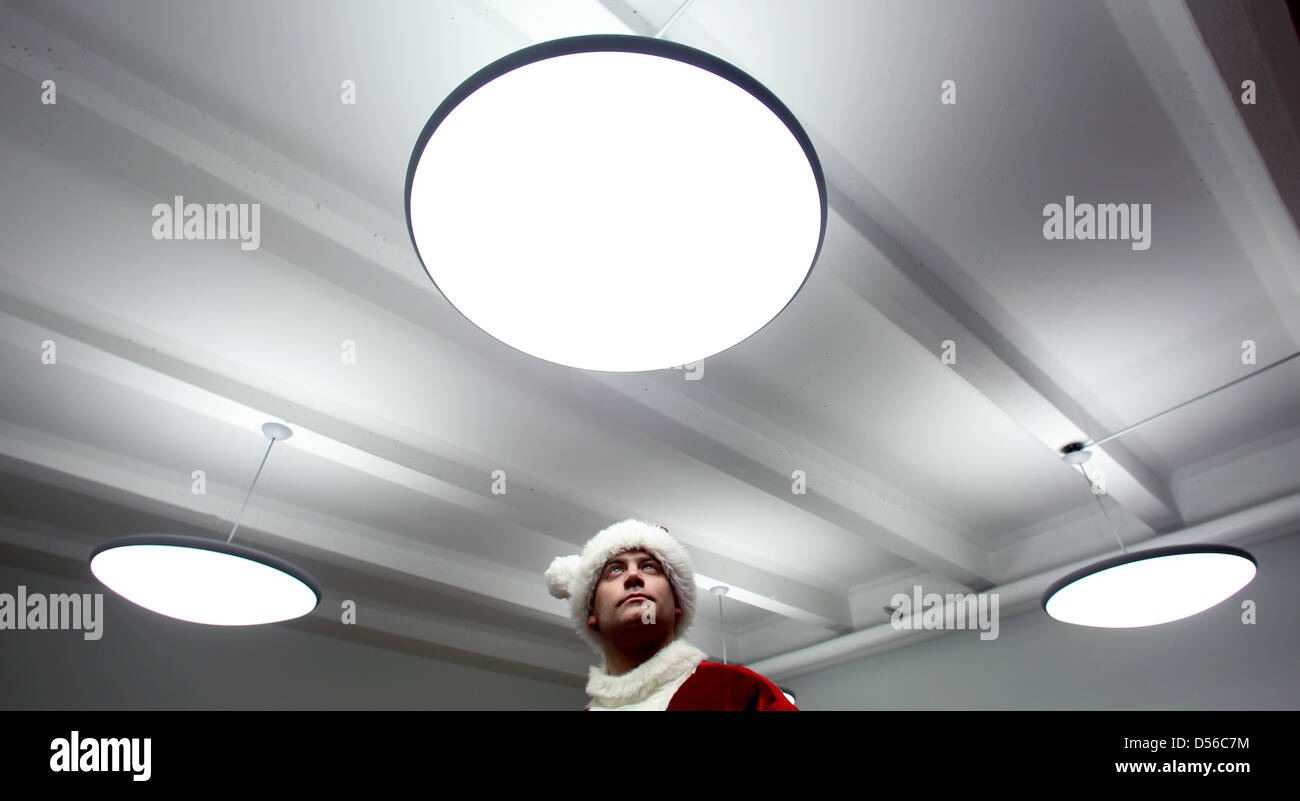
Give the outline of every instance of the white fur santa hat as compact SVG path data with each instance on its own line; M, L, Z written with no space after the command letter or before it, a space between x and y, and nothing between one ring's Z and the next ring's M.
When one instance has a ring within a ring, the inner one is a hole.
M604 655L600 635L588 626L589 613L602 569L612 557L629 550L644 550L654 555L659 561L673 589L682 613L675 626L675 637L679 639L693 621L695 613L695 585L692 565L688 553L668 532L666 528L634 519L628 519L610 526L597 534L585 544L582 554L556 557L545 573L548 588L553 597L570 599L570 616L580 636L599 655Z

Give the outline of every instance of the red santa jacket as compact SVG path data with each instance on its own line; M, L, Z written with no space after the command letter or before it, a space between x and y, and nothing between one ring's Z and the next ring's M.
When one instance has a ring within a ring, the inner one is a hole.
M693 674L676 690L666 711L799 711L779 689L766 678L743 667L713 663L706 660L700 663Z
M799 711L774 684L761 675L743 667L714 663L703 659L674 693L669 701L666 711Z

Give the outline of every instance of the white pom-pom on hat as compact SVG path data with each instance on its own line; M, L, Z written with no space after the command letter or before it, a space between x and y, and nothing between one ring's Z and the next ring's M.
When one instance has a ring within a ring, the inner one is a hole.
M570 587L573 582L575 572L581 557L577 555L555 557L545 574L548 590L552 596L562 599L570 598Z

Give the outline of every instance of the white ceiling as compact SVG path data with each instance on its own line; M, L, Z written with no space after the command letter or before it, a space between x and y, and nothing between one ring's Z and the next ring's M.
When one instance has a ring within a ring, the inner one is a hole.
M608 374L562 368L514 352L474 328L437 293L416 259L404 226L403 188L412 146L431 112L463 79L500 56L545 39L588 33L653 33L677 8L676 0L475 0L428 2L0 2L0 175L3 181L0 288L0 544L9 559L81 571L93 545L147 529L224 536L266 447L260 423L282 419L297 433L273 450L238 537L316 572L326 598L312 618L289 624L341 637L578 684L590 660L540 576L549 562L625 516L666 524L694 553L703 586L727 583L728 654L787 676L828 663L802 647L878 629L892 592L1022 588L1020 610L1071 563L1114 550L1114 539L1082 475L1058 458L1064 444L1113 432L1300 350L1297 126L1300 49L1281 4L1078 2L916 2L696 0L665 36L723 57L765 82L813 137L828 180L830 214L823 254L802 292L772 324L696 372ZM1105 475L1111 517L1131 544L1204 523L1200 537L1242 542L1295 531L1300 511L1273 503L1300 491L1300 362L1292 362L1104 445L1087 467ZM154 241L151 208L178 195L191 202L260 202L261 249L245 252L233 241ZM1153 244L1045 240L1042 208L1070 196L1089 203L1151 203ZM718 610L703 592L695 642L720 655ZM342 599L359 603L357 626L337 623ZM1245 79L1258 84L1256 105L1237 102ZM956 81L957 104L939 103L942 81ZM356 81L357 104L340 103L341 81ZM670 324L664 309L642 309L647 325ZM58 103L39 102L45 79L56 81ZM44 341L57 343L57 365L41 363ZM192 470L205 471L207 494L192 493ZM793 471L806 472L807 495L791 492ZM1243 340L1256 343L1257 364L1242 364ZM507 493L491 493L493 471L505 471ZM355 365L339 358L345 339L356 344Z

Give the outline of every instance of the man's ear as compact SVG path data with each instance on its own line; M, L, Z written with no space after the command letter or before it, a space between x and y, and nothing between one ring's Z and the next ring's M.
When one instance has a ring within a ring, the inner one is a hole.
M598 628L598 623L597 618L594 614L590 614L588 620L588 626L591 628Z

